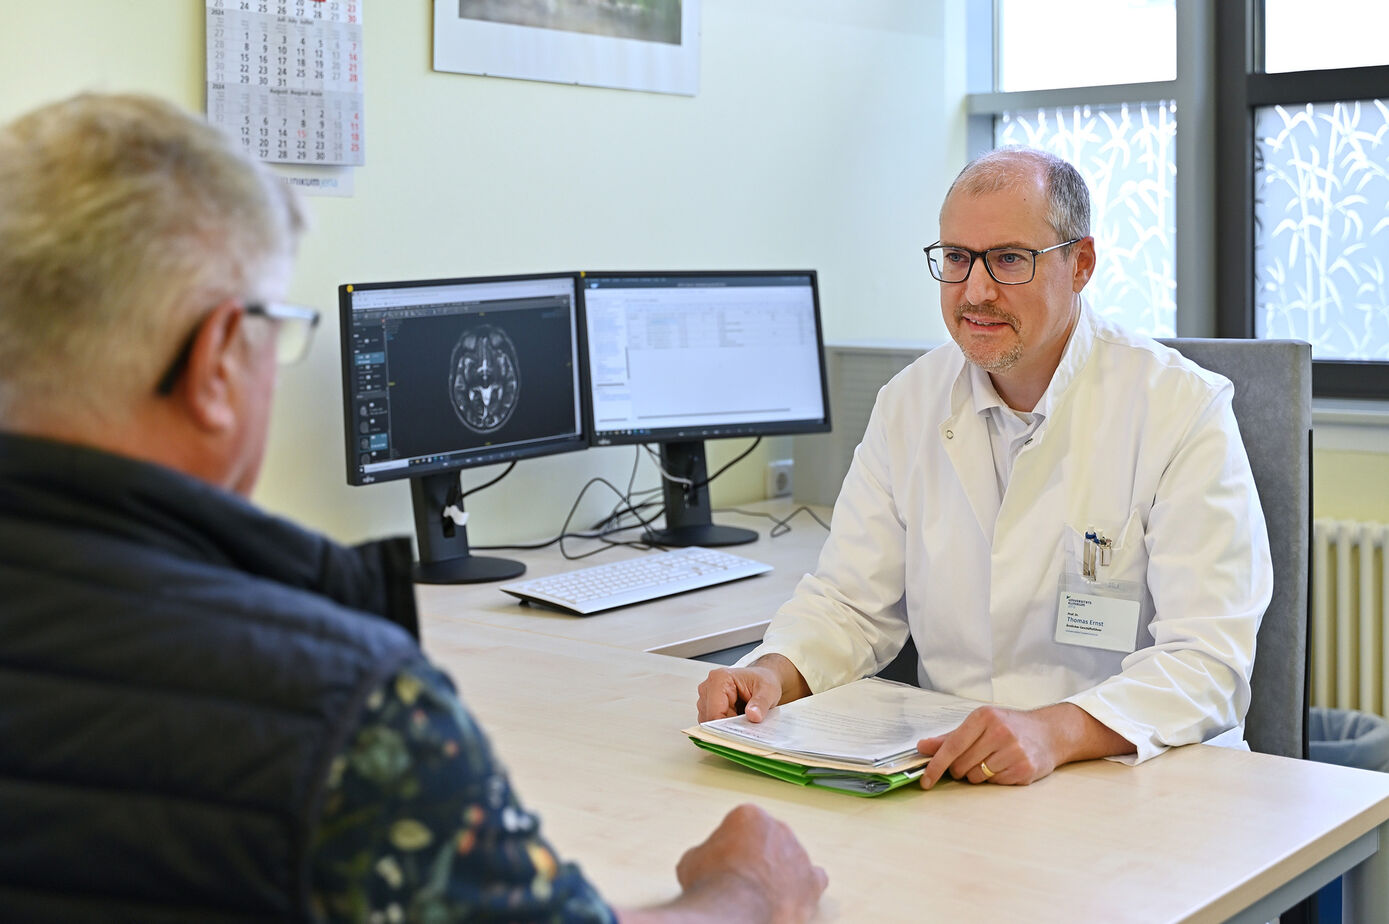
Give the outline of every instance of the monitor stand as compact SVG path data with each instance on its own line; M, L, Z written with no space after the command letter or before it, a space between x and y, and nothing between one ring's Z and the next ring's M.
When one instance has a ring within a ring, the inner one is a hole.
M712 524L704 443L701 439L688 441L662 443L660 450L661 464L667 474L691 480L697 486L691 488L680 482L663 477L666 529L648 530L645 535L647 541L657 545L678 547L695 546L725 546L754 542L759 535L753 530Z
M444 511L452 505L462 511L458 471L453 471L417 477L410 479L414 516L419 549L419 559L414 566L413 573L416 583L433 584L477 583L502 580L519 576L526 570L523 563L503 558L475 556L470 554L465 526L456 524Z

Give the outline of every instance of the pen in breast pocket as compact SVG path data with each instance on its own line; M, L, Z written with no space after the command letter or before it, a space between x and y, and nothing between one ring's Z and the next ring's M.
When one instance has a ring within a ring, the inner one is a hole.
M1096 559L1095 554L1096 532L1091 528L1086 528L1082 567L1082 576L1093 580L1096 576Z

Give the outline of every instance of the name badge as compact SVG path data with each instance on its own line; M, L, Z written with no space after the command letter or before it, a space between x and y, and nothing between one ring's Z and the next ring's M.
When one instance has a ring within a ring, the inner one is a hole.
M1059 643L1129 653L1136 651L1141 608L1142 587L1134 582L1090 580L1073 573L1063 573L1060 584L1054 640Z

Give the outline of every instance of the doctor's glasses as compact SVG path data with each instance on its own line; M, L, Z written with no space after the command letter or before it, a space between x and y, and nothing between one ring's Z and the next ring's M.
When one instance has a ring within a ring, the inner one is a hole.
M959 247L943 245L939 242L924 248L932 276L938 281L952 284L966 282L976 260L982 260L990 277L1000 285L1019 285L1028 283L1035 277L1036 257L1078 242L1082 239L1076 238L1040 250L1014 246L996 247L981 252Z

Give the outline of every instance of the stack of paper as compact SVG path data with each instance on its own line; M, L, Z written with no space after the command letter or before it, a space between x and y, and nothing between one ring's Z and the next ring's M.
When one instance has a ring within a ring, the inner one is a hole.
M916 751L917 740L951 731L981 703L877 678L867 678L774 708L761 723L751 722L744 716L714 720L683 730L697 746L785 781L869 795L888 791L920 777L927 760Z

